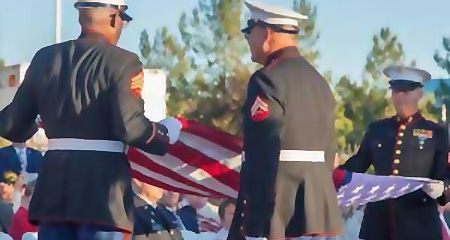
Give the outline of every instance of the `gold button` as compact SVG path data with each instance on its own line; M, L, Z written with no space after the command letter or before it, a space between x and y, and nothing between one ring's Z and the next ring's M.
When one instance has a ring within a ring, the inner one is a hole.
M244 217L246 215L243 213L241 213L241 217Z
M395 164L399 164L400 162L400 160L399 159L395 159L394 162Z
M402 143L402 141L400 140L396 143L399 145L403 144Z
M393 172L394 175L398 175L399 173L399 172L396 168Z
M241 225L240 230L243 231L244 229L243 225L242 227Z
M398 150L397 149L396 154L401 154L401 152L402 151Z
M401 125L400 128L401 130L405 130L406 128L406 126L405 125Z
M404 135L403 131L402 133L401 131L399 134L400 137L403 137Z

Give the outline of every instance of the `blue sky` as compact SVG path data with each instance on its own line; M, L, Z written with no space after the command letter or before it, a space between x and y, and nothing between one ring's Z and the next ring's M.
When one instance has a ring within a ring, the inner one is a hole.
M332 70L335 76L350 75L355 82L360 78L366 59L371 47L373 34L378 33L381 28L389 26L403 44L408 60L417 60L418 67L428 70L434 78L449 77L447 73L437 67L433 59L434 51L442 49L442 36L450 36L450 23L449 18L450 0L312 0L318 7L318 25L321 35L318 45L321 55L319 62L320 70ZM0 58L5 59L7 64L13 64L30 61L35 52L40 48L53 43L54 39L55 10L56 0L6 0L1 2L3 11L0 15ZM182 12L189 12L198 4L198 0L129 0L130 13L135 19L124 32L119 46L139 54L138 48L140 32L145 29L152 33L161 26L168 26L172 32L177 32L177 23ZM77 13L73 6L74 0L63 0L63 41L78 37L80 31L77 20ZM258 0L270 4L278 4L288 7L292 7L292 0Z

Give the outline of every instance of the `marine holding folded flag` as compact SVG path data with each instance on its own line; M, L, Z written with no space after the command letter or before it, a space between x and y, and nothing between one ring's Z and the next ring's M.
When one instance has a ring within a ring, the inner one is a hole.
M0 136L16 142L23 142L33 135L36 130L35 119L39 113L46 128L46 133L49 138L49 149L44 158L42 167L30 208L29 219L34 223L39 223L39 240L83 240L122 239L133 230L132 212L133 208L133 199L129 172L130 167L124 152L124 144L139 148L152 154L163 155L167 152L169 142L175 142L181 126L177 121L171 118L164 120L165 124L176 126L168 129L162 124L149 121L144 115L144 105L141 95L143 84L143 70L138 56L116 46L124 24L132 19L126 12L127 6L123 0L78 0L74 5L79 11L79 21L83 32L78 39L46 47L38 51L34 57L23 82L10 105L0 112Z
M334 113L335 101L329 86L323 77L300 55L296 45L296 35L299 31L298 22L308 17L286 9L247 2L252 16L243 32L249 44L253 61L265 66L253 74L249 82L247 96L243 109L244 123L244 146L243 161L240 174L241 183L237 206L228 240L259 239L282 239L304 235L317 236L327 236L338 235L341 231L341 221L335 190L331 176L335 152L335 118Z
M366 172L370 165L374 165L375 175L417 177L439 180L445 180L448 176L448 150L447 131L439 125L424 118L419 111L418 104L423 95L422 88L422 82L431 79L430 74L425 71L408 67L391 66L384 70L385 75L391 79L390 84L392 91L392 100L398 115L370 124L357 154L349 159L340 169L362 173ZM444 184L438 181L426 185L422 190L418 190L395 199L390 199L367 204L360 232L360 238L366 240L443 240L442 227L437 208L437 203L444 205L450 199L443 194Z

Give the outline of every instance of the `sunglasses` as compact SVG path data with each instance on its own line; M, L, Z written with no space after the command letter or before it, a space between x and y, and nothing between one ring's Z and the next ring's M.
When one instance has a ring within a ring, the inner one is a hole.
M241 31L244 35L244 38L248 40L252 30L258 25L258 22L252 19L247 21L247 27L241 30Z
M258 21L253 19L251 19L247 21L247 27L241 30L241 31L244 35L245 39L249 40L248 39L250 35L252 30L257 26L266 27L271 29L276 32L286 33L291 34L297 34L299 33L299 29L296 27L295 27L292 29L285 29L285 26L276 25L267 23L262 21Z
M74 4L74 7L78 9L85 8L90 8L105 7L109 7L115 9L117 9L119 12L119 16L124 22L128 23L134 19L126 13L125 13L128 8L128 6L124 5L117 5L104 3L94 2L78 2Z
M128 23L132 21L133 19L133 18L123 11L119 10L119 16L123 21Z

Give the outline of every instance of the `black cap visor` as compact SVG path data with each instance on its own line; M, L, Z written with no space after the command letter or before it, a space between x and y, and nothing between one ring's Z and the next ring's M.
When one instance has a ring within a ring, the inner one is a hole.
M390 82L389 80L390 87L393 91L400 92L407 92L415 90L418 88L422 88L423 86L423 84L422 83L408 80L391 80Z
M298 27L293 26L279 25L271 24L261 21L257 21L253 19L251 19L247 21L247 27L241 30L241 32L246 34L250 34L252 29L257 26L266 27L270 28L276 32L278 32L290 34L297 34L300 32L299 31Z

